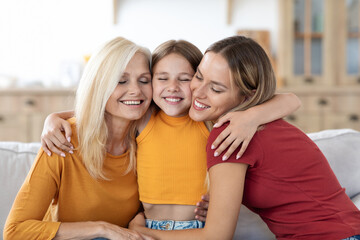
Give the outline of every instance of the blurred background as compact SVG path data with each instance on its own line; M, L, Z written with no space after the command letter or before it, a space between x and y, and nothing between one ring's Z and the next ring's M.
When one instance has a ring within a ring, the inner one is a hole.
M279 92L293 92L298 95L302 102L302 108L285 119L307 132L313 132L326 129L349 128L360 130L360 28L360 0L177 0L0 0L0 141L39 141L44 119L50 112L73 109L74 94L83 69L92 51L104 42L116 36L123 36L152 50L164 41L171 39L185 39L195 44L203 51L212 43L225 37L238 34L249 36L259 42L267 52L272 61L277 75Z

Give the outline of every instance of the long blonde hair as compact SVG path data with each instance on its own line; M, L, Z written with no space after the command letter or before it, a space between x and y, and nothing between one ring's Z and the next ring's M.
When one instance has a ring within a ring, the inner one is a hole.
M141 47L130 41L122 37L118 37L103 45L96 53L94 53L87 64L79 84L76 95L76 99L75 112L79 145L78 149L83 162L91 176L95 178L108 179L103 170L103 163L106 153L106 143L108 135L108 130L105 121L105 107L108 100L115 89L121 76L129 62L136 52L142 52L149 60L149 66L151 54L148 49ZM130 161L125 174L132 170L135 171L136 161L136 144L135 140L136 132L135 122L132 122L128 135L126 139L130 154Z

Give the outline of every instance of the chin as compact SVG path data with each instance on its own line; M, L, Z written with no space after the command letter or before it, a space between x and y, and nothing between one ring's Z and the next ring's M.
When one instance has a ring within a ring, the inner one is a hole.
M190 110L189 115L192 120L199 122L203 121L207 121L206 117L200 114L196 113L193 113L195 112Z

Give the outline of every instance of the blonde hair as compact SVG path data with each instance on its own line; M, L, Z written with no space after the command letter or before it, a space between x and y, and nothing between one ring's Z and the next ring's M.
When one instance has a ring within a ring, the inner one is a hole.
M230 69L232 82L231 80L232 87L236 86L240 91L240 97L245 97L245 101L233 109L231 111L236 111L245 110L257 105L260 105L273 97L276 89L276 81L274 72L269 59L267 55L260 45L253 40L242 36L232 36L214 43L204 52L212 52L221 54L227 62Z
M79 145L78 149L83 162L91 176L95 178L108 179L103 170L103 163L106 153L106 143L108 135L108 130L105 121L105 107L108 100L115 89L121 76L129 62L135 53L139 52L145 55L149 60L150 66L150 51L122 37L118 37L103 45L96 53L94 53L87 64L79 84L76 95L76 99L75 112ZM126 141L130 154L130 161L125 174L135 169L136 163L136 144L135 139L136 133L135 120L131 125Z

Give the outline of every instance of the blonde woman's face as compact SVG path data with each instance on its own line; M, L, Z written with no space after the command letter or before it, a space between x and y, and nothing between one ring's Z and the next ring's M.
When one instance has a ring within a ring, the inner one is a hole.
M151 75L148 60L142 53L136 53L129 62L114 91L108 100L105 108L107 115L116 118L128 120L136 120L141 118L147 110L151 102L152 96Z
M172 53L161 59L153 68L153 99L157 106L161 109L168 115L174 117L180 117L188 114L191 103L191 98L190 83L192 78L195 73L187 59L178 54Z
M229 67L226 60L219 54L209 52L205 54L191 83L192 97L192 103L189 114L192 119L196 121L215 121L223 114L240 104L244 98L240 97L239 90L235 85L231 87L231 75Z

